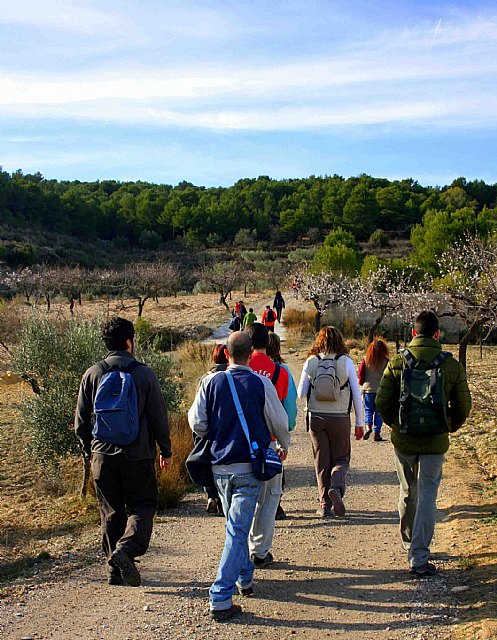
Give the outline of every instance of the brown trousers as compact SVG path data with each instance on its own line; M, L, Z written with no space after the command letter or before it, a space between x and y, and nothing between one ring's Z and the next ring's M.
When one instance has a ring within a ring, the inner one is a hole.
M320 502L327 505L331 504L328 494L329 488L338 489L343 497L345 490L346 477L349 469L351 452L350 435L351 424L349 416L332 416L324 414L311 414L309 430L313 449L315 470Z

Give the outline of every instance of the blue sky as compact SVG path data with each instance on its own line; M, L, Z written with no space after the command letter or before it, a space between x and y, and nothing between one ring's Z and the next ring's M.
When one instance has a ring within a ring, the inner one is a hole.
M137 180L174 184L184 179L205 186L230 185L240 178L266 175L277 178L338 174L346 177L363 173L391 179L412 177L425 185L445 184L460 176L497 182L497 2L409 2L210 0L195 1L145 0L78 0L0 0L0 165L7 171L41 172L46 178L92 180L102 179Z

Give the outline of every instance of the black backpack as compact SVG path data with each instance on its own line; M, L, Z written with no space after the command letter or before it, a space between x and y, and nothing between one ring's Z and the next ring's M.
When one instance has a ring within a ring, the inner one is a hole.
M266 313L266 321L269 322L274 322L275 320L275 315L273 310L272 309L268 309Z
M444 383L444 372L441 366L443 362L453 355L448 352L441 352L431 363L422 363L415 358L409 349L399 351L405 363L402 369L399 402L399 433L419 437L428 437L448 432L447 407Z

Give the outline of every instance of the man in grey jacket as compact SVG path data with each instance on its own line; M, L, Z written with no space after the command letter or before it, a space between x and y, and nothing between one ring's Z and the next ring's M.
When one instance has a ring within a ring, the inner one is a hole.
M160 447L160 468L168 468L171 463L171 447L167 411L158 380L151 368L134 359L135 340L133 323L123 318L115 317L106 322L103 328L102 337L109 351L103 363L98 363L89 368L82 377L75 416L75 432L80 442L85 460L91 461L92 471L100 514L102 547L108 562L108 581L111 586L126 583L132 586L139 586L142 580L134 561L135 557L145 553L149 545L157 503L158 492L155 471L156 445ZM132 376L136 391L139 422L138 436L130 445L122 446L102 441L92 436L94 403L99 383L107 367L118 367L121 371L132 363L136 363Z

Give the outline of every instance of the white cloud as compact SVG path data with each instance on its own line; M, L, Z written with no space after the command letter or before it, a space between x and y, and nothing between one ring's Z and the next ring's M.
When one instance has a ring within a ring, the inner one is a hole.
M0 17L0 24L21 25L47 27L65 31L90 34L107 31L112 34L111 30L122 26L123 20L116 12L106 12L89 6L90 2L80 3L69 0L16 0L2 3Z

